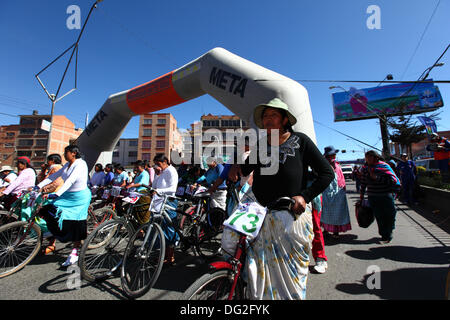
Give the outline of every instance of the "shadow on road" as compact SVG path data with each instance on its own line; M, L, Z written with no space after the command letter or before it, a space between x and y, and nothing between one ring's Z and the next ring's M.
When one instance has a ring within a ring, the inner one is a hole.
M42 293L49 294L57 294L66 292L70 292L78 289L70 288L69 284L73 285L73 281L71 281L70 277L70 273L68 273L59 275L41 285L38 290ZM106 292L115 297L124 301L126 298L122 292L121 288L113 284L109 280L105 280L101 282L92 283L83 281L78 288L81 289L91 287L95 288L102 292Z
M364 240L357 240L359 236L352 234L341 234L337 239L333 238L331 235L325 236L324 234L324 241L326 246L332 246L342 244L360 245L377 244L381 238L379 237L375 237L370 239Z
M354 258L362 260L376 260L382 258L400 262L430 264L450 264L450 247L434 247L422 248L403 246L384 246L382 247L377 247L366 250L352 250L344 252L348 255Z
M360 283L350 283L338 284L336 287L337 290L353 295L359 295L368 294L375 295L383 299L392 300L431 299L429 300L445 299L445 282L448 268L444 267L442 268L410 268L400 269L393 271L381 271L379 278L380 289L369 289L367 284L375 283L373 279L375 274L366 275Z

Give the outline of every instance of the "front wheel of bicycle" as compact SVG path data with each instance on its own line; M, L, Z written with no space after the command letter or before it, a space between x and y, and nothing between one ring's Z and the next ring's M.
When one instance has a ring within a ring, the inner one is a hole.
M220 270L216 270L206 274L201 277L196 281L185 291L180 300L228 300L233 283L233 277L229 274L233 271L226 269L227 270L222 269ZM242 279L239 277L231 300L242 300L245 298L244 293L244 287Z
M153 287L159 276L162 268L165 255L165 241L163 232L160 226L155 223L147 223L139 228L130 240L126 249L121 270L121 282L122 288L127 296L132 299L140 297L147 293ZM147 236L147 241L144 240Z
M25 221L19 221L7 224L0 227L0 278L8 276L20 270L28 264L39 252L41 245L41 230L39 226L35 224L32 225L30 230L30 224Z
M113 219L105 222L97 227L86 239L80 251L79 262L80 271L83 278L91 282L104 280L110 276L121 267L122 259L129 239L133 233L133 231L125 220L121 219Z

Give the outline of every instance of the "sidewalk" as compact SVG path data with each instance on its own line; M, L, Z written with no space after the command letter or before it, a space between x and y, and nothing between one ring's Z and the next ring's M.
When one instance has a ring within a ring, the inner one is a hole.
M351 216L352 230L342 235L339 240L325 238L325 250L328 257L328 271L324 274L317 274L311 273L308 280L307 299L336 299L340 300L377 299L444 299L445 282L450 262L450 234L441 228L446 222L436 225L425 217L430 214L424 208L411 208L399 202L396 203L398 209L393 241L386 245L378 244L379 238L376 221L367 229L360 228L357 224L355 216L354 204L359 198L352 181L348 181L347 188L348 192L347 196ZM375 278L379 274L380 289L369 289L367 283L376 283ZM380 271L374 276L370 269ZM311 266L315 265L312 260Z

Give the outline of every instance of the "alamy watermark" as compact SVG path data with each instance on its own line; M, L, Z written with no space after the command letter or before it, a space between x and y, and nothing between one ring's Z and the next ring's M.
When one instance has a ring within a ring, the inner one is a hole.
M381 10L379 6L377 5L371 5L367 7L366 13L371 15L366 19L366 24L367 28L371 30L376 29L381 29Z
M369 275L366 281L366 287L370 290L379 289L377 290L381 289L381 270L379 266L375 265L370 265L366 270L366 274Z
M75 265L70 265L65 272L70 274L66 282L66 287L71 290L75 289L77 290L81 288L81 274L80 269L77 265L73 264Z
M67 7L66 12L66 13L70 15L67 19L66 21L66 25L69 30L77 29L81 29L81 10L79 6L77 5L71 5Z
M192 134L185 131L182 135L183 141L191 141L192 148L184 150L182 156L177 150L171 151L171 160L175 165L186 164L193 164L198 165L203 163L204 159L215 159L217 163L222 163L221 159L226 155L228 159L227 163L232 164L244 164L247 145L249 152L247 163L252 164L261 163L261 175L272 175L277 173L279 168L279 130L272 130L268 136L267 130L260 130L250 129L246 130L238 129L228 129L224 131L217 129L209 129L202 132L201 125L196 125Z

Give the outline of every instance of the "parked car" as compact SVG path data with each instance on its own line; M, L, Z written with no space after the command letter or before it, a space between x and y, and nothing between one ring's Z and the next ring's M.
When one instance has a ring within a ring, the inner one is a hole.
M350 164L342 164L341 166L343 174L344 174L345 179L350 179L352 178L353 166Z

